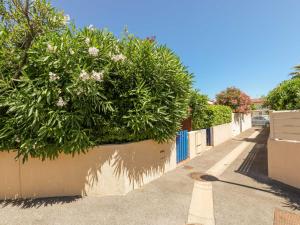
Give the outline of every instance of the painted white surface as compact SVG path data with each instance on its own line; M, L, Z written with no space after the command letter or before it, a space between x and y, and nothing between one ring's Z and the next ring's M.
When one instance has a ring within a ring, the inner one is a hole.
M213 190L211 182L205 182L195 181L192 196L188 217L188 224L215 225L214 208L213 203ZM237 158L247 147L255 144L250 142L242 142L242 143L231 151L231 152L209 169L206 172L206 173L216 177L219 177ZM259 134L258 130L251 135L247 138L255 138Z
M212 184L209 182L205 182L195 181L193 190L191 203L189 211L188 220L188 224L197 224L210 225L214 225L215 223L213 204L213 199Z

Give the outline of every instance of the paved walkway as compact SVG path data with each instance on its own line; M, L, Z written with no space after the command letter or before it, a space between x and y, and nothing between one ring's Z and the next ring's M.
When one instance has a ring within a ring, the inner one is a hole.
M219 180L212 183L215 224L220 225L241 225L245 224L272 225L274 208L279 208L300 213L300 195L292 191L283 189L269 181L266 176L266 141L267 133L263 132L257 139L244 139L254 133L254 128L244 133L238 137L214 148L154 181L137 190L131 192L125 196L73 198L57 198L21 201L4 201L0 203L0 224L19 225L38 225L61 225L65 224L80 225L161 225L183 225L187 222L195 180L191 178L191 173L198 172L204 173L206 171L231 152L243 142L251 142L250 146L229 166L223 174L219 176Z

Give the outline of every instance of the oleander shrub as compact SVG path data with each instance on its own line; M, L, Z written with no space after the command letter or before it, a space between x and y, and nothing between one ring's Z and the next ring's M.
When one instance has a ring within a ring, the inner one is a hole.
M206 124L206 128L223 124L230 123L231 123L232 119L232 111L230 107L229 106L217 105L209 105L207 108L206 112L208 120L207 120Z
M0 148L4 150L11 149L16 149L19 156L26 160L28 156L53 159L58 156L61 152L72 155L86 151L89 147L101 144L112 143L120 143L150 139L162 142L173 139L180 127L181 122L188 114L189 99L191 84L191 76L176 55L165 46L160 45L154 40L140 39L128 34L119 40L110 32L89 27L81 30L77 29L72 25L63 30L46 32L37 36L26 51L26 62L22 67L18 76L14 77L18 71L14 71L13 67L9 67L9 72L1 71L0 78L1 95L0 100Z
M277 110L293 110L300 109L300 77L295 76L293 79L288 80L284 81L271 91L269 93L266 99L266 103L265 103L270 109Z
M216 95L216 102L217 104L229 106L232 110L233 112L238 113L248 113L251 109L252 102L249 96L239 89L235 87L230 87Z

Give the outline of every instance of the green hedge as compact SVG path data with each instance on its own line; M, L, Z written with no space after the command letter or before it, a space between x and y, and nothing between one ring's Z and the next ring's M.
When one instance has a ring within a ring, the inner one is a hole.
M187 115L191 82L191 76L176 55L169 49L152 40L144 40L129 35L119 40L110 32L86 28L82 30L70 29L59 32L53 32L37 37L28 52L27 62L20 77L11 82L14 73L4 73L9 70L1 67L0 82L2 93L0 100L0 149L17 149L19 155L25 159L29 156L43 158L56 158L60 152L71 154L84 152L88 147L106 143L121 143L149 139L153 139L160 142L166 141L174 137L179 129L182 121ZM6 51L5 46L0 46L0 53ZM8 43L10 38L1 40ZM10 37L8 33L1 38Z
M196 124L192 126L194 130L203 129L223 124L230 123L232 120L232 111L230 107L221 105L208 105L201 113L201 117L197 118L198 119L193 119L193 124L196 120Z
M209 105L208 102L208 96L201 94L199 91L195 90L191 93L190 103L190 107L192 110L191 116L192 118L192 126L193 130L196 130L203 129L222 124L229 123L231 122L232 118L232 111L230 107L229 106L217 105Z
M229 123L232 121L232 111L230 107L221 105L209 105L207 111L208 118L207 127L210 127L219 125Z

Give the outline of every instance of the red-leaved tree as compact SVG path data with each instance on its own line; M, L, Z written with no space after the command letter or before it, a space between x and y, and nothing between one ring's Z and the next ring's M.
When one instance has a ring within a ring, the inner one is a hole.
M251 109L251 98L246 94L239 89L235 87L230 87L216 95L216 103L222 105L226 105L232 108L233 112L238 113L248 113Z

